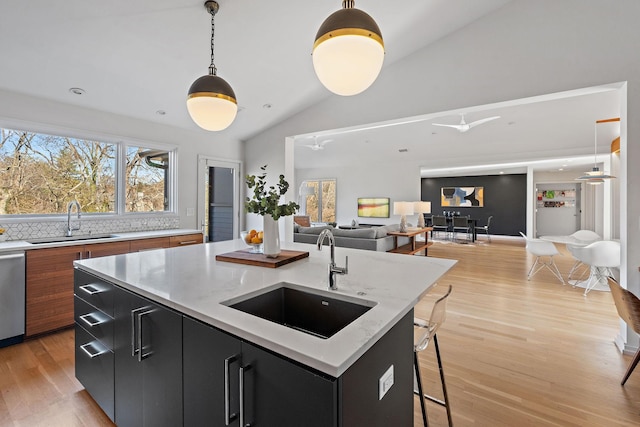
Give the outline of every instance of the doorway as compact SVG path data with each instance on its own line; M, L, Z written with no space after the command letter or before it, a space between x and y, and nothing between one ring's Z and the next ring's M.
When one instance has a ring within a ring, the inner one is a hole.
M198 219L203 229L206 241L213 242L231 240L239 236L239 187L240 163L220 160L199 156L199 173L198 188L199 200Z
M581 183L549 183L547 184L537 184L536 189L536 237L547 235L570 235L581 229L582 221L581 214L582 210Z

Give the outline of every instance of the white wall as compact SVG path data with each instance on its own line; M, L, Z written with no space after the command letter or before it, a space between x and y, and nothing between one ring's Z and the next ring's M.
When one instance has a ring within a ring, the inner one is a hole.
M295 174L296 183L311 179L330 178L335 178L337 186L336 215L336 223L341 224L350 224L354 219L362 223L388 224L399 223L401 217L393 215L393 201L420 201L420 172L418 163L412 164L396 164L380 165L358 164L345 168L296 169ZM390 218L357 218L357 197L389 197L391 202ZM417 221L417 215L408 216L407 221L415 225ZM390 175L394 179L389 179Z
M283 141L286 136L479 105L618 82L625 82L621 108L620 207L622 256L621 279L623 286L640 295L640 239L635 238L639 233L640 198L630 197L633 185L640 185L640 168L628 167L640 163L640 144L627 142L640 139L640 59L636 53L640 32L637 22L640 11L640 2L636 0L605 2L594 0L516 0L499 10L397 63L384 67L377 81L365 93L349 98L334 96L248 141L246 145L247 152L268 144L277 157L284 158ZM626 338L637 347L637 337L631 331ZM246 156L247 167L255 167L255 161ZM388 180L396 180L395 176L388 175Z
M46 132L58 131L75 136L94 137L105 137L113 141L128 139L144 142L152 142L178 146L178 212L180 219L180 228L201 228L196 222L196 216L185 216L188 208L197 209L197 154L204 154L221 159L242 160L242 144L238 141L231 141L224 138L223 134L199 130L189 131L159 124L74 106L31 97L7 91L0 91L0 126Z

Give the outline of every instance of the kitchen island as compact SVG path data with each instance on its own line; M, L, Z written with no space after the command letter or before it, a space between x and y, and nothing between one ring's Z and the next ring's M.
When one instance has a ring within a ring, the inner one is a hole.
M231 241L76 261L76 294L79 307L83 304L81 286L95 294L112 286L117 292L103 313L104 325L113 324L113 339L99 337L110 332L101 331L98 337L86 331L88 322L76 322L77 359L84 353L92 353L91 362L111 354L115 373L107 374L115 377L115 389L93 393L78 371L84 364L76 362L77 376L96 400L118 425L197 425L199 420L220 418L213 425L277 425L381 425L411 425L413 417L412 374L413 307L438 279L456 263L451 260L336 248L336 261L343 265L345 256L349 256L349 273L338 277L338 290L328 291L329 250L319 251L309 244L283 243L283 250L309 251L311 256L277 268L268 268L217 261L215 255L247 248L241 240ZM231 306L234 302L272 289L284 282L316 294L325 292L339 300L367 305L369 309L329 338L323 338L248 314ZM143 413L131 415L120 407L132 399L121 399L119 390L129 389L138 383L151 384L155 390L167 388L181 393L151 398L152 390L141 390ZM143 365L154 360L161 373L160 378L152 378L152 368L146 368L139 382L131 372L132 362L118 360L126 356ZM153 342L154 334L175 355L167 360L167 366L180 366L173 376L157 361L161 359L160 342ZM177 398L185 404L169 415L160 412ZM164 320L153 318L166 311L168 329L160 331ZM216 357L223 341L232 348ZM206 398L216 399L219 394L220 412ZM101 399L108 399L112 392L116 403L101 404ZM78 342L78 335L88 335L87 342ZM104 304L86 301L90 309ZM119 371L126 373L119 388ZM77 308L76 317L88 315ZM208 366L212 372L207 384ZM211 396L203 392L209 386ZM95 374L90 364L86 370Z

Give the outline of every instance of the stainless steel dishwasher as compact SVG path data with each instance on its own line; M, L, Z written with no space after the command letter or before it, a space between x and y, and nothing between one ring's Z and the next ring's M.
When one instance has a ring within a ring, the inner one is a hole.
M25 333L25 255L24 251L0 252L0 347L4 347L22 341Z

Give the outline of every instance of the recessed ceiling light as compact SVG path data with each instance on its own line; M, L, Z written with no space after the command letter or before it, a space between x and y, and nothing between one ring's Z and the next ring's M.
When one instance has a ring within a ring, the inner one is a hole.
M156 114L162 116L166 115L166 111L162 110L158 110L157 109Z
M504 174L504 171L501 171L498 173L503 174Z
M85 90L81 88L73 87L69 89L69 92L76 95L81 95L85 94Z
M562 168L557 169L560 171L561 171L565 170Z
M398 150L401 154L402 153L408 152L408 149L404 148L402 148Z

